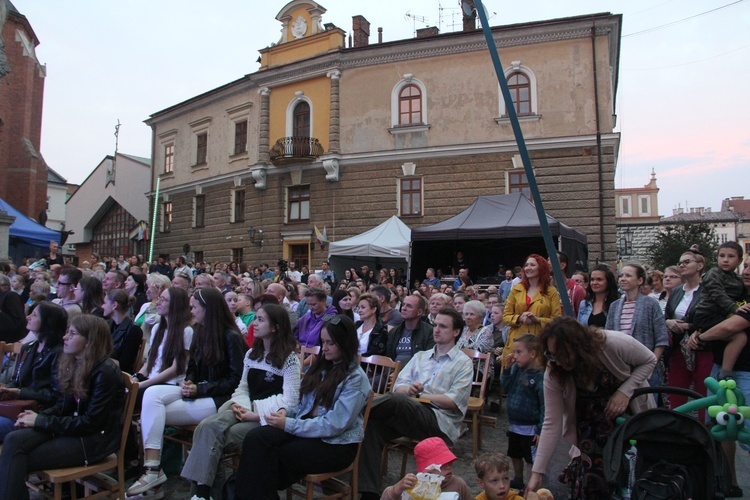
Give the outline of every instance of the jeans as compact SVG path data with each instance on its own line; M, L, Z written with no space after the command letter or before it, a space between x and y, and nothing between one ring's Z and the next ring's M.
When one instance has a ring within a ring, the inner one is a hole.
M4 417L0 417L0 443L3 443L5 436L10 432L16 429L14 420Z

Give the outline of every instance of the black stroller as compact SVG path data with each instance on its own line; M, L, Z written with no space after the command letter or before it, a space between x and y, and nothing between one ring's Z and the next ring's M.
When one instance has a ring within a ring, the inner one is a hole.
M674 474L671 487L682 492L685 498L700 499L722 499L730 484L729 468L724 453L707 428L698 420L687 415L663 408L656 408L630 417L612 433L605 447L603 456L606 480L611 486L614 498L620 498L619 494L628 483L628 465L624 456L630 447L629 440L636 440L637 457L635 471L635 478L642 481L641 486L646 487L648 482L658 476L661 481L670 474ZM669 387L637 389L632 397L650 393L680 394L692 398L705 397L694 391ZM661 498L653 494L639 497L634 489L632 498Z

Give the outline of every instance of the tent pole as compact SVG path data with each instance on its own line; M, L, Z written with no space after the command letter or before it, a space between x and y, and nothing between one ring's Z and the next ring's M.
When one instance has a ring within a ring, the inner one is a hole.
M566 289L567 280L562 271L540 194L515 108L502 67L501 63L488 21L486 11L481 0L475 0L477 13L479 16L489 52L504 99L506 111L510 120L522 160L539 221L546 249L552 266L555 282L558 286L563 308L566 316L575 317Z

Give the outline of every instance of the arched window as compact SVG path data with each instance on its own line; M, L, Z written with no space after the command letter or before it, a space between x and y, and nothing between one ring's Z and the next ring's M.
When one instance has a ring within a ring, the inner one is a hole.
M310 116L311 116L309 103L301 99L296 105L293 112L293 137L310 137L311 133L310 128Z
M521 121L535 121L540 119L537 95L537 83L535 74L531 69L521 64L520 61L513 61L510 66L503 71L506 79L514 108ZM498 97L499 117L494 120L499 124L507 124L509 121L506 105L500 86L498 84Z
M408 84L402 88L399 94L399 125L406 125L419 124L423 123L422 116L422 95L420 90L415 84Z
M530 82L527 76L520 72L515 72L508 76L508 85L517 115L527 115L532 113L531 102L531 87Z

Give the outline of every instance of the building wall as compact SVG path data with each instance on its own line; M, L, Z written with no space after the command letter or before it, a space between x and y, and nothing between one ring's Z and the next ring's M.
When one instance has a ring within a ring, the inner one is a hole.
M36 58L35 49L39 42L27 19L15 11L11 11L2 29L2 38L11 72L0 80L0 168L0 196L24 214L36 220L46 208L47 176L46 166L40 152L43 98L46 69Z
M326 229L330 240L337 241L367 230L398 212L398 187L405 163L415 163L415 175L423 179L423 214L401 219L412 228L440 222L468 207L478 195L505 194L508 173L520 165L511 126L501 117L499 88L480 32L467 32L346 49L264 70L156 113L147 122L154 130L155 180L161 178L159 203L172 202L173 216L170 231L156 234L156 253L179 254L186 241L209 262L230 260L233 249L242 248L244 259L255 264L288 255L290 243L314 243L313 228ZM597 17L596 55L600 109L595 113L591 17L500 28L494 31L506 69L519 65L533 73L537 84L537 114L525 117L522 125L547 213L588 235L591 262L616 260L614 179L620 135L613 132L613 80L619 36L620 16ZM325 155L313 163L300 162L275 166L261 161L260 141L263 127L268 126L269 147L286 132L286 109L299 90L313 102L313 135L324 143ZM425 88L426 126L393 128L392 93L402 79L418 80ZM243 102L250 103L249 153L238 159L217 150L214 141L225 142L234 125L223 115ZM309 220L291 223L285 221L289 185L310 185L311 205ZM209 132L208 164L194 168L193 128L207 124ZM339 72L340 152L328 152L335 124L331 108L334 73ZM247 185L245 222L230 223L232 189ZM164 141L175 142L175 172L162 175ZM194 228L194 198L198 194L206 197L205 227ZM269 125L263 125L261 89L268 89ZM247 229L263 229L263 248L250 242ZM316 244L310 256L313 265L326 254ZM284 43L263 51L265 56L285 49ZM597 150L597 131L601 133L601 151Z
M58 231L62 229L65 224L66 216L66 202L68 198L68 189L66 184L49 183L47 192L48 202L47 215L48 217L46 227Z

